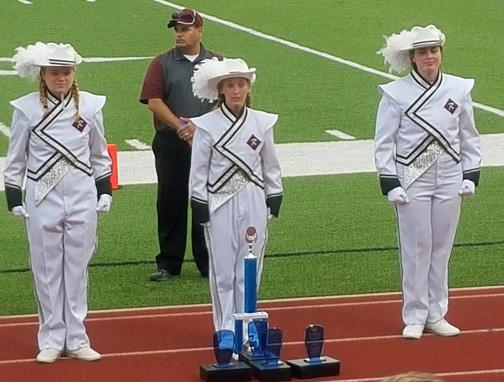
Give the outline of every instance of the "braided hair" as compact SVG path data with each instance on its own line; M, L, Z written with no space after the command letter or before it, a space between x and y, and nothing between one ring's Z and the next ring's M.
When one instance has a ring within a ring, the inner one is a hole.
M44 111L44 116L48 114L49 110L48 105L48 88L46 83L42 75L44 69L42 67L39 77L39 99L43 107ZM74 122L78 123L80 116L79 110L80 90L77 82L74 78L70 91L72 92L72 96L75 104L76 112L74 115Z

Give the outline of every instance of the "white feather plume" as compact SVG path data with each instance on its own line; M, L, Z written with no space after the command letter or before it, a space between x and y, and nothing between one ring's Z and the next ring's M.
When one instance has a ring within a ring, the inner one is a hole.
M47 44L40 42L36 42L35 44L24 47L20 47L16 48L17 53L13 57L14 64L14 68L22 78L26 78L32 80L36 80L39 75L40 71L40 63L43 58L47 55Z
M412 31L403 30L398 34L393 34L390 36L384 36L385 40L385 46L376 53L383 55L385 64L389 66L389 72L401 73L402 72L410 67L409 46L410 48L413 35Z
M191 79L192 83L193 94L198 98L202 100L214 101L214 100L218 99L218 91L216 87L210 87L208 83L210 79L220 74L222 70L221 65L216 57L210 59L203 60L200 64L196 66L195 71Z

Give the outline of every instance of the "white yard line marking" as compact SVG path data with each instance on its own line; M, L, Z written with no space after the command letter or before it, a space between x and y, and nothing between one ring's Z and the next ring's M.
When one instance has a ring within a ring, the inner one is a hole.
M283 177L290 177L345 174L358 173L375 173L373 146L373 140L355 140L353 141L342 141L299 143L277 144L276 147L282 170ZM141 184L156 184L157 180L154 163L154 156L151 150L144 150L140 151L118 151L118 161L120 181L120 185ZM483 157L482 166L486 167L493 166L504 166L504 157L501 152L504 145L504 134L482 134L481 139ZM5 166L5 158L0 156L0 173L3 173ZM0 191L4 191L4 184L0 181ZM303 162L303 166L298 165Z
M301 45L297 43L282 39L233 22L227 21L208 14L200 13L204 18L229 27L235 29L245 32L264 39L268 40L296 49L318 56L322 57L359 70L382 77L394 80L400 77L376 69L347 60L337 56ZM502 110L475 102L472 102L474 106L491 113L504 117L504 110ZM157 3L177 9L182 9L184 7L174 3L163 0L151 0Z
M28 5L34 4L30 1L28 0L19 0L17 1L23 4Z
M6 137L10 137L11 135L11 133L9 127L0 122L0 133L6 136Z
M324 304L311 304L274 307L265 307L264 309L270 311L281 311L306 310L360 306L386 305L391 304L400 304L402 300L399 295L397 299L393 299L373 301L340 302ZM209 305L203 305L204 310L198 311L176 312L171 312L155 314L145 314L104 317L96 317L85 319L88 322L124 321L141 319L140 320L164 318L178 318L188 316L204 316L211 315L211 311ZM500 298L504 297L504 291L503 293L466 295L460 296L450 296L451 300L461 300L485 298ZM0 324L0 328L18 327L29 326L37 326L39 321L35 321ZM504 331L504 329L497 329L490 329L493 331ZM23 316L27 318L34 318L37 316ZM491 331L488 329L480 329L486 331ZM465 331L471 333L474 331Z
M341 131L337 130L326 130L325 132L338 138L342 140L355 140L356 138Z
M5 76L16 75L18 74L17 71L13 70L0 70L0 76Z
M126 139L125 142L131 146L139 150L146 150L151 148L152 147L142 142L137 139Z

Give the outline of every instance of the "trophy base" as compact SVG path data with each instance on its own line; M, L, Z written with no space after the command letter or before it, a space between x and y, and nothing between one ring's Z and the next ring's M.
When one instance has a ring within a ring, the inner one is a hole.
M264 355L254 355L248 352L244 352L246 351L239 353L239 361L242 362L247 363L245 364L249 365L253 362L260 362L265 361L265 359Z
M233 363L228 367L216 367L215 364L210 364L200 365L200 376L201 380L208 382L231 382L250 381L252 377L252 371L250 367L246 364L242 362Z
M270 365L266 364L266 360L264 356L255 356L245 352L239 353L239 360L249 365L250 366L255 377L261 381L287 381L292 379L291 367L290 366L280 361L277 365Z
M315 378L322 377L339 375L340 371L340 361L324 355L323 360L325 361L309 363L306 359L302 359L288 360L287 363L291 368L292 376L301 379Z

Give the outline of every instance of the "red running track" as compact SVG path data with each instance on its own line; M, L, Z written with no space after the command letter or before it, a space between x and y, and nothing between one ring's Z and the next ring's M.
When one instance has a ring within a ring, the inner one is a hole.
M448 319L461 328L461 336L448 338L427 334L420 340L406 340L401 337L401 296L395 293L262 302L259 307L269 313L270 325L283 328L285 342L281 359L302 358L305 354L303 340L304 327L311 322L324 325L326 339L324 354L341 360L341 376L316 380L355 382L379 381L385 376L413 370L435 373L450 382L491 382L504 381L504 286L478 289L452 290ZM91 363L63 358L52 364L38 364L34 360L37 350L36 344L37 318L33 316L11 317L0 317L0 382L106 381L111 382L199 382L199 365L214 362L211 345L212 325L210 305L134 310L91 312L86 323L93 347L103 354L103 360Z

